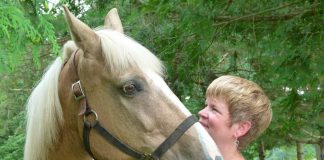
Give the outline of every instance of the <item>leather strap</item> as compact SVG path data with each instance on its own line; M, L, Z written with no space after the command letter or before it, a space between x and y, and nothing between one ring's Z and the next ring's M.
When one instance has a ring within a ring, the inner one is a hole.
M144 160L157 160L161 158L167 151L169 149L173 146L176 142L191 126L197 122L197 119L193 116L195 115L191 115L180 124L160 146L151 154L146 154L139 152L127 145L122 142L103 127L98 121L96 122L92 125L88 122L86 121L84 122L83 141L85 148L91 157L95 159L90 147L90 143L89 136L91 129L95 129L104 139L124 153L134 158ZM91 109L87 107L87 111L90 111L86 113L84 114L86 115L92 113Z
M197 122L197 120L194 115L191 115L182 122L162 144L152 153L152 156L158 158L162 157L165 152L174 145L177 141L191 126Z
M95 159L90 147L90 137L89 135L91 130L91 126L87 123L84 123L83 136L83 143L86 150L91 157L95 160Z
M193 124L197 122L197 119L192 115L185 119L170 135L165 141L163 141L161 145L152 152L154 153L148 154L139 152L122 142L108 131L99 123L97 113L91 109L87 102L87 100L82 88L80 80L72 85L72 90L76 100L80 102L80 108L79 115L82 116L82 114L84 119L83 140L84 146L89 155L95 160L94 154L91 150L90 141L90 133L91 129L95 129L104 139L126 154L134 158L142 160L157 160L161 158L176 142ZM75 59L78 50L75 51L73 59L73 63L77 77L79 77L78 74ZM93 113L96 119L91 121L86 118Z
M95 129L104 139L117 148L121 151L128 155L134 157L132 158L141 159L143 156L144 155L136 151L127 145L123 143L117 138L104 128L100 123L97 118L98 118L95 112L89 107L87 103L86 104L86 112L83 114L84 118L83 140L84 145L86 150L90 156L94 159L95 159L94 155L91 150L90 143L90 131L93 129ZM92 121L87 119L87 115L88 116L94 113L96 120L92 120Z
M109 142L121 151L130 156L137 159L141 159L143 154L140 153L135 150L129 146L120 141L120 140L111 134L111 133L101 126L102 125L98 122L93 128L107 141Z

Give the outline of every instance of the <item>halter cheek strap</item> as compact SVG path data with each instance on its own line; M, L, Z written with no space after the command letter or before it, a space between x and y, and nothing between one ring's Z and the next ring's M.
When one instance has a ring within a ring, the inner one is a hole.
M168 149L172 147L177 141L191 126L197 122L197 119L192 115L186 118L159 146L151 153L144 153L137 151L123 142L112 134L101 125L98 119L97 113L93 110L91 108L88 103L84 92L82 88L80 80L72 84L72 90L76 100L80 102L80 108L79 115L81 116L83 115L84 124L83 133L83 140L84 146L89 155L94 159L95 159L93 152L91 151L90 142L90 133L92 129L93 129L103 137L107 141L114 146L124 153L134 158L142 160L158 160L166 153ZM79 78L75 64L75 56L78 50L74 54L74 59L73 61L76 73Z

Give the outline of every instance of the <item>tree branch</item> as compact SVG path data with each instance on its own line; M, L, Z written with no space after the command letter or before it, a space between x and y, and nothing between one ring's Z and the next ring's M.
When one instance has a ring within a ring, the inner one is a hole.
M295 12L282 15L264 16L253 16L242 18L238 17L226 16L219 16L214 19L217 21L231 21L235 19L238 19L235 21L252 21L256 22L265 21L273 21L288 20L300 15L309 14L307 15L312 15L313 11L311 10L306 10L304 11L297 11ZM218 25L217 23L216 25Z
M213 74L221 75L226 74L228 74L232 72L246 72L255 73L255 71L244 69L239 68L235 69L223 71L218 72L214 71Z
M324 139L324 136L315 135L312 133L304 129L302 129L303 132L307 134L313 138L315 138L320 139L320 138Z
M319 144L320 142L320 140L318 139L313 140L315 139L308 140L300 139L299 139L295 137L294 137L290 134L288 134L288 138L294 141L307 144Z
M311 9L309 9L301 11L295 11L295 12L283 15L271 16L258 16L258 15L266 13L271 12L285 8L291 6L300 2L300 1L301 0L290 3L277 7L269 9L255 13L250 14L242 16L237 17L225 16L221 16L215 17L215 21L217 22L222 21L224 22L217 23L213 26L218 26L231 23L233 22L242 21L252 21L256 22L261 21L270 21L287 20L292 18L298 15L309 13L311 13L314 11ZM312 8L315 7L321 3L315 3L311 5ZM314 14L309 14L312 15Z
M233 1L231 0L227 0L227 3L225 7L220 13L220 15L224 14L224 12L226 12L229 8Z
M223 63L225 59L226 59L229 54L229 52L226 52L219 61L216 65L217 66L222 63Z
M24 91L28 91L28 92L32 90L33 89L24 89L16 88L12 88L14 89L9 89L10 91L14 91L18 92L22 91L26 92Z

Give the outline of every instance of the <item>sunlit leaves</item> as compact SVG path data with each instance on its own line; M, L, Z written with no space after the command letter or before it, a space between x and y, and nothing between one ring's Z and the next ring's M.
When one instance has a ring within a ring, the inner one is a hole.
M54 17L50 15L41 15L43 16L39 16L39 25L37 26L39 31L42 33L43 37L43 41L48 42L46 43L52 44L52 48L51 52L57 55L59 54L60 49L57 43L57 39L56 38L53 24L48 20L49 18L52 22L54 19Z
M41 14L36 17L30 18L31 15L26 14L18 3L11 2L5 5L4 6L4 2L0 2L1 5L0 10L0 38L2 42L0 45L1 49L1 54L0 62L4 65L1 69L1 71L8 71L7 69L14 71L16 66L20 64L23 60L24 55L28 54L33 55L34 60L36 65L39 64L39 60L40 54L39 52L32 51L33 46L39 45L48 44L52 45L51 53L58 54L59 48L55 34L54 27L50 21L53 21L53 15L43 15Z

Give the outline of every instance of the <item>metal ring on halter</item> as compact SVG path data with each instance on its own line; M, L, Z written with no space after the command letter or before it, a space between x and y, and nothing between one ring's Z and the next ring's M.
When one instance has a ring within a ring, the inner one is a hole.
M84 123L85 123L91 127L94 127L98 122L98 116L96 112L92 110L88 110L86 114L84 114L83 121L84 119ZM88 120L88 118L86 118L90 115L93 114L95 116L95 120Z

